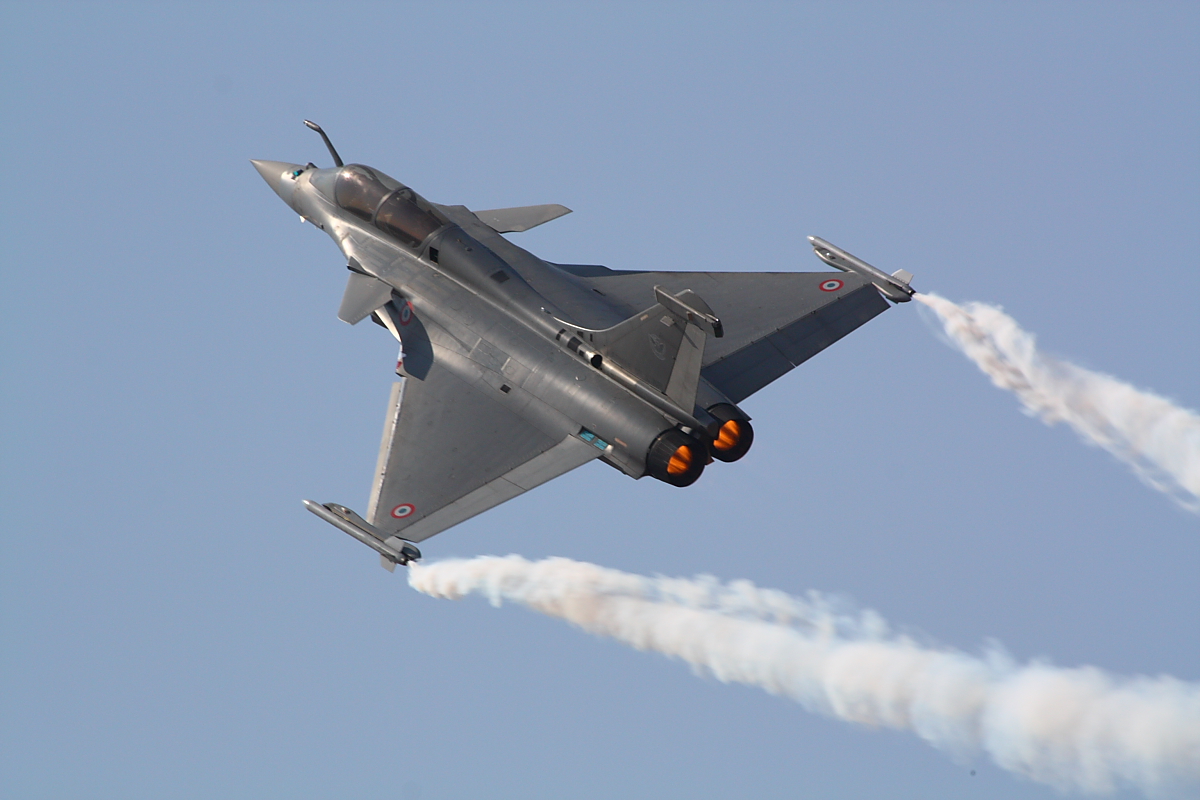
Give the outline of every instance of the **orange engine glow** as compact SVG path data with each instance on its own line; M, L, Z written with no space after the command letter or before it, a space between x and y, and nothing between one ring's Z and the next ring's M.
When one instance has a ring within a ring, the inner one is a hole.
M673 475L680 475L686 473L689 469L693 461L694 455L691 447L687 445L681 445L675 451L668 462L667 469L668 474Z
M742 433L742 428L741 423L737 420L728 420L721 427L719 431L718 436L713 443L714 448L721 451L728 451L737 445L741 439Z

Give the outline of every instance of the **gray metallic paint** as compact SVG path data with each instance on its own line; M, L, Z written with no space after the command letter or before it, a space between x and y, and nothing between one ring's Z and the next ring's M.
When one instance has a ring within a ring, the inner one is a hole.
M598 266L552 265L506 240L499 232L522 231L570 212L558 204L473 212L463 206L432 205L444 224L414 251L336 205L332 196L338 170L270 161L252 161L261 176L293 210L334 239L351 271L338 317L353 325L370 315L402 341L401 379L392 392L366 523L353 533L355 514L305 501L309 508L379 551L385 562L399 557L379 537L420 541L597 457L635 478L645 474L649 446L664 432L680 426L698 436L714 435L720 423L705 410L719 403L734 405L889 307L872 282L880 277L855 269L831 281L829 273L620 272ZM592 444L579 437L583 428L596 436Z

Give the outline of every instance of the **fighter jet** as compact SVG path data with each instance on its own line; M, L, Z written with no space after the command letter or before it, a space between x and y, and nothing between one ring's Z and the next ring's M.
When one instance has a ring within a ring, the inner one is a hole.
M331 236L350 274L337 316L352 326L369 317L399 341L400 353L365 518L341 505L303 501L308 510L377 551L388 570L421 557L415 544L595 459L636 479L648 476L676 487L690 486L712 462L737 462L750 449L755 433L739 403L896 303L912 299L911 274L903 270L889 275L821 239L808 237L819 258L841 271L756 273L612 270L603 266L550 263L506 239L571 212L557 204L473 211L462 205L438 205L374 167L344 164L321 126L305 121L325 142L335 167L253 160L262 178L299 217Z

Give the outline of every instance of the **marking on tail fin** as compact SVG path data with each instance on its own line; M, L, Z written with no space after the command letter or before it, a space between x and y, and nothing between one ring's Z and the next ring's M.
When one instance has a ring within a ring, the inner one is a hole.
M666 344L663 339L656 334L652 333L649 336L649 340L651 344L652 351L659 360L665 360L666 356Z

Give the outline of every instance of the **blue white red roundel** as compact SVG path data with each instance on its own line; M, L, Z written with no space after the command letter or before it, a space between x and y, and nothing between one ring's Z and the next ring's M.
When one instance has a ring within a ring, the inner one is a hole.
M411 321L413 313L411 303L406 301L400 308L400 321L401 325L408 325Z
M398 505L392 509L391 514L392 517L398 519L403 519L413 514L416 508L411 504L405 503Z
M843 288L844 282L839 279L830 279L821 283L819 288L825 292L833 292Z

